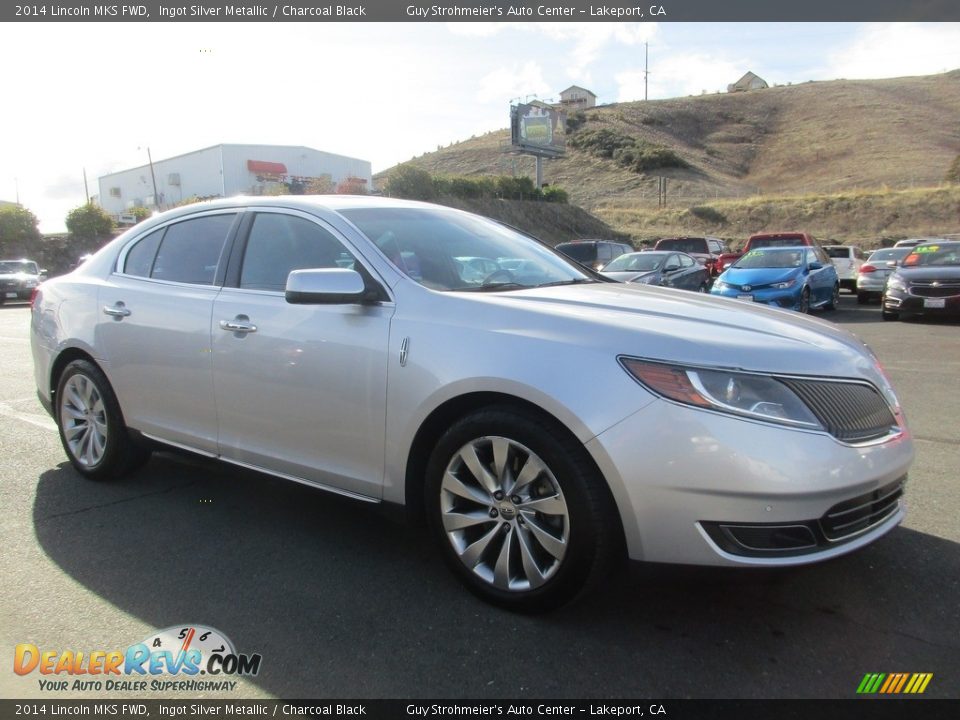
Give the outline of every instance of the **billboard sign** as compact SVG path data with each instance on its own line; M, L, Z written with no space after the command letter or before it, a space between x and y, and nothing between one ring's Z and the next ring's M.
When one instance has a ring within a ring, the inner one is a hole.
M544 103L536 101L511 107L511 140L513 145L523 151L547 155L558 155L563 153L565 144L565 113Z

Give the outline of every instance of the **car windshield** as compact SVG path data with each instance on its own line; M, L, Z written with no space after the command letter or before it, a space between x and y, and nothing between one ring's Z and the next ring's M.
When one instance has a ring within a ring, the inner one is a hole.
M16 273L39 274L36 263L29 261L0 261L0 273L7 273L11 274Z
M603 270L605 272L641 272L654 271L660 268L666 255L661 253L644 252L642 253L631 253L620 256L609 263Z
M680 251L690 253L704 253L709 252L706 243L705 239L687 238L673 238L659 240L656 245L657 249Z
M493 221L441 208L353 208L340 211L342 215L355 224L399 270L425 287L443 291L481 291L510 290L549 285L594 281L585 271L531 238Z
M801 266L805 251L801 248L766 248L762 250L752 250L738 260L733 267L744 269L769 268L797 268Z
M839 246L827 246L823 248L831 259L850 259L850 248Z
M873 263L881 262L900 261L911 252L911 248L889 248L876 251L868 257L868 262Z
M960 266L960 243L947 245L922 245L915 247L911 253L904 258L903 267L932 266Z

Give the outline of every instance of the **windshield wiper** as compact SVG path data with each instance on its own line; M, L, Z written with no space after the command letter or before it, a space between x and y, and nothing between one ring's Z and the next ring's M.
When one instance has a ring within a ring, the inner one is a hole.
M458 288L457 291L466 292L489 292L505 290L525 289L529 289L531 286L513 282L500 282L496 283L492 283L471 287Z
M591 278L581 278L579 279L565 280L546 283L535 286L537 288L554 287L570 285L585 284L594 284L602 281Z

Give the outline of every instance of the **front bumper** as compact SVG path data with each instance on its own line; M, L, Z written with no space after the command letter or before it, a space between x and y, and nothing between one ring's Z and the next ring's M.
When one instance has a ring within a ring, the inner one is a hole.
M619 507L631 559L702 565L795 565L832 558L869 544L895 527L903 519L904 507L899 495L891 498L886 490L902 486L913 455L912 443L906 430L883 441L854 446L842 443L827 434L789 429L658 400L586 444L607 479ZM838 521L829 517L868 504L867 520L853 512L848 519L860 523L835 531ZM885 503L873 507L873 495L882 496ZM732 543L722 540L734 527Z
M731 288L711 291L712 293L720 296L765 304L775 307L795 310L799 308L802 285L797 284L790 288L782 289L765 288L748 291Z
M960 316L960 295L938 298L932 298L922 297L898 290L887 290L882 299L883 310L890 312L913 315Z

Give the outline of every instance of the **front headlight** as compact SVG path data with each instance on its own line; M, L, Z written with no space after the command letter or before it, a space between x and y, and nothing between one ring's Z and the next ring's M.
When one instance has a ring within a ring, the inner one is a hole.
M786 289L791 287L796 284L796 279L792 279L787 281L776 283L774 283L770 286L774 289Z
M730 287L728 283L718 280L716 280L713 285L713 289L720 290L725 290Z
M896 290L903 292L907 292L907 285L901 277L897 275L891 275L887 282L887 289L891 289Z
M654 393L684 404L740 416L808 429L824 429L821 424L806 405L785 385L773 376L694 367L686 367L631 358L621 357L620 362L631 376Z
M38 281L34 279L28 279L24 281L24 287L30 289L35 287L38 285Z

